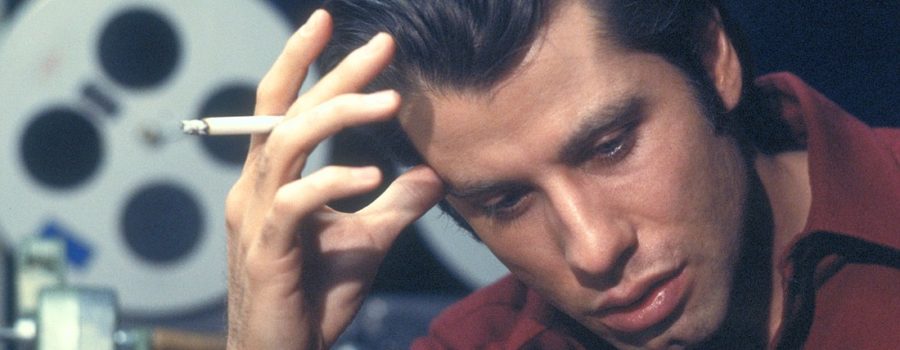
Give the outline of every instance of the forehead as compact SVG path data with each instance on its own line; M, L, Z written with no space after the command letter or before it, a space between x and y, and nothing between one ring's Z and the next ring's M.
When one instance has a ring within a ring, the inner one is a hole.
M538 35L522 62L510 75L488 91L436 91L409 99L400 117L401 124L416 148L429 164L447 180L465 180L476 171L488 173L511 170L509 164L529 164L542 155L549 156L576 125L574 118L600 108L605 104L614 104L639 93L642 77L653 74L636 74L651 68L658 58L644 54L625 52L606 39L588 9L578 2L566 2L558 8Z

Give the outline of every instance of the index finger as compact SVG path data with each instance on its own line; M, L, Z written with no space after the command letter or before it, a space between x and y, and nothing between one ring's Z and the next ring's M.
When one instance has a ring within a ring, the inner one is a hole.
M307 22L296 31L288 40L283 50L271 67L261 80L257 87L255 115L278 115L285 114L288 109L294 102L311 65L324 49L331 35L332 27L331 15L320 9L313 12ZM252 137L251 149L265 138L262 134Z

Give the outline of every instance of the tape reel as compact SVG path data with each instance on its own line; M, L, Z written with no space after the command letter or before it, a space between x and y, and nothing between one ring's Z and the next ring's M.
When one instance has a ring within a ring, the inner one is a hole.
M255 85L276 57L291 31L280 15L263 2L231 0L157 1L126 0L113 2L85 0L50 0L26 3L9 23L0 50L0 95L4 127L0 129L0 230L9 246L33 235L63 236L69 248L69 278L73 283L113 287L118 293L124 313L144 317L167 316L222 302L226 289L224 196L239 174L246 140L189 138L177 135L178 120L204 115L252 112ZM311 168L324 165L329 147L326 143L310 157ZM316 78L311 74L305 86Z
M475 288L487 285L509 272L483 244L477 241L467 232L454 223L452 219L441 212L439 208L435 207L428 211L416 224L419 229L419 233L430 249L441 262L465 283L471 287Z
M0 40L2 40L4 35L4 30L8 20L9 13L11 9L12 5L8 0L0 0Z

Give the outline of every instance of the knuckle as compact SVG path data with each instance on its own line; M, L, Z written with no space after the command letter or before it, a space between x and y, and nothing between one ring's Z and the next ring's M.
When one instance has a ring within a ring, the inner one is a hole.
M257 248L262 248L267 247L271 245L275 239L277 235L276 227L273 225L271 220L267 220L263 226L262 229L257 238L256 245ZM251 249L249 253L254 253L252 254L248 254L249 260L254 261L260 260L253 258L258 256L260 252L265 251L260 249Z
M294 149L299 141L294 138L290 138L286 129L277 126L270 135L266 143L262 148L256 160L256 175L258 179L264 179L269 176L281 171L284 162L295 153Z
M266 182L261 180L257 180L259 181L254 182L255 195L258 197L264 197L266 186ZM266 179L268 172L265 167L258 167L256 171L256 175L257 179Z
M263 101L272 94L273 87L270 76L266 74L258 84L256 90L256 98L257 102Z
M283 49L282 54L287 57L293 58L302 57L306 54L307 50L307 38L303 35L292 35L287 41Z
M283 89L267 75L260 82L257 87L256 92L256 101L257 105L265 105L272 102L281 91Z
M226 208L226 220L225 218L226 229L229 235L233 235L237 233L241 227L242 221L241 216L236 209Z
M270 171L271 158L270 154L271 154L278 149L278 144L281 143L277 140L269 138L270 139L261 150L260 154L256 157L255 162L255 170L254 175L258 181L266 178Z
M296 207L296 200L293 195L283 187L277 190L272 200L272 215L286 215L293 212Z
M266 275L268 269L266 264L258 249L251 249L247 254L243 264L245 275L244 277L250 282L253 281L258 281L259 278ZM261 240L266 235L264 231L260 236Z
M274 150L280 149L279 147L283 146L286 139L289 139L289 132L288 123L283 122L277 124L270 132L264 148L265 152L270 154Z
M245 191L241 181L239 180L230 190L226 198L225 205L225 212L226 228L229 233L237 232L241 226L243 217L245 200Z

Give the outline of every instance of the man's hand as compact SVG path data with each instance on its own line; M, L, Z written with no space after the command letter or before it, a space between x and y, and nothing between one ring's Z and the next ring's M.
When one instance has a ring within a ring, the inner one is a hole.
M400 96L393 91L364 94L357 93L388 65L394 52L394 42L387 34L378 34L367 44L352 53L304 95L296 97L309 67L323 49L331 34L332 26L330 15L319 9L289 40L284 50L258 86L256 115L286 114L287 118L268 135L254 135L242 174L230 192L226 203L229 267L229 348L234 349L294 349L323 348L331 345L348 325L359 308L383 258L401 230L435 204L443 194L441 181L431 169L423 166L412 169L392 183L378 199L357 213L342 213L327 207L329 201L372 191L381 182L381 174L376 167L348 167L330 166L298 179L306 159L317 144L344 128L388 119L398 111Z

